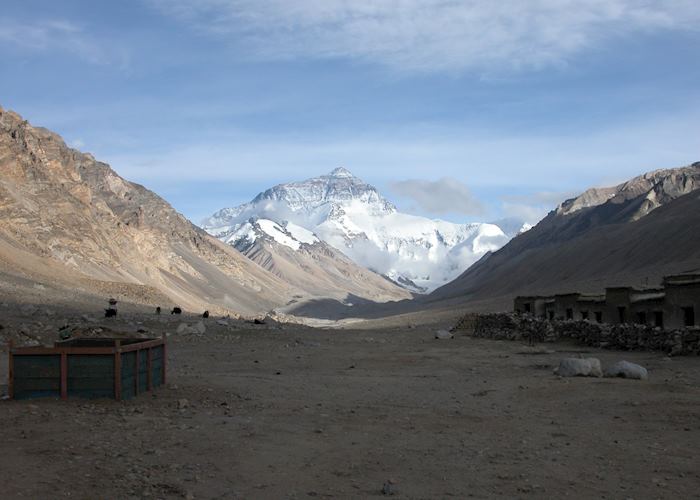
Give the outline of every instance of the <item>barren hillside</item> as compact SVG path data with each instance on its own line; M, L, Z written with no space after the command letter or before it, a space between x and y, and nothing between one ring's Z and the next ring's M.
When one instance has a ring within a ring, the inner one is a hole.
M700 265L700 162L687 167L651 172L611 188L589 190L578 197L564 202L534 228L518 236L501 249L474 265L453 282L435 291L428 300L437 301L453 298L466 300L503 299L519 294L552 293L571 291L595 291L611 285L626 285L657 284L664 274L698 271Z
M243 313L258 313L288 302L299 291L192 224L162 199L142 186L122 179L106 164L95 160L92 156L69 148L59 136L45 129L31 126L18 115L0 108L0 219L0 269L15 291L34 290L46 285L60 295L61 290L79 290L101 296L110 294L126 300L153 304L168 301L192 310L217 309Z

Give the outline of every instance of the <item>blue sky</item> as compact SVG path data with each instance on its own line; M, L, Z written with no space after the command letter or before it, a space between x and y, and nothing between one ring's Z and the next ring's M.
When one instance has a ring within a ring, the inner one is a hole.
M69 144L111 164L121 175L153 189L196 222L221 207L240 204L273 184L310 177L343 166L377 187L403 210L460 222L517 216L534 221L563 198L592 186L612 184L649 170L685 165L700 158L700 3L684 0L544 0L495 2L460 0L211 0L25 1L4 4L0 19L0 105L61 134ZM426 190L445 203L424 203ZM455 192L474 203L454 203Z

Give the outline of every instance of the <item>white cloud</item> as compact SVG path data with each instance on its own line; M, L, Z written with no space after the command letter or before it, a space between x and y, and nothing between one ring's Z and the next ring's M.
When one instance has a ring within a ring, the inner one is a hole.
M391 190L403 197L410 199L416 203L421 209L430 214L441 215L446 214L479 215L484 212L484 207L474 196L466 185L453 178L443 178L436 181L431 181L414 179L391 183Z
M123 68L128 65L128 54L114 45L109 46L90 35L78 24L63 19L46 20L27 22L7 18L0 20L0 43L11 45L30 52L46 52L57 51L70 53L91 64L104 65L115 64Z
M507 217L515 218L533 225L538 222L552 210L556 208L559 204L566 200L579 195L581 191L568 191L538 191L528 194L507 195L501 196L501 211Z
M503 200L508 202L529 204L530 205L544 205L554 207L565 200L576 196L580 194L580 192L572 191L538 191L533 193L524 195L520 194L516 195L509 195L503 196Z
M532 225L534 225L547 215L552 210L557 206L532 205L521 203L504 202L502 205L502 211L507 217L516 219Z
M634 32L685 29L697 30L700 23L700 8L695 0L659 0L652 2L633 0L403 0L386 1L368 0L200 0L149 0L165 13L184 20L208 32L242 41L244 48L255 57L270 59L305 58L349 58L367 61L411 71L509 70L566 63L570 57L609 38L623 36Z

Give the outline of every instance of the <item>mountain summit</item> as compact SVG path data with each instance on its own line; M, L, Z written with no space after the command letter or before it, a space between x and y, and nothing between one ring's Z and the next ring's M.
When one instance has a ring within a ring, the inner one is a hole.
M260 219L272 221L279 226L286 226L289 222L310 232L315 237L345 254L358 264L385 276L413 292L425 292L450 281L487 252L496 250L509 240L497 225L479 223L471 224L456 224L402 213L373 186L355 176L347 169L340 167L327 174L302 181L277 185L259 194L250 202L236 207L222 209L203 222L203 227L211 234L241 250L247 245L242 237L250 233L241 230L245 225Z
M295 182L278 185L258 195L251 203L256 204L266 200L285 202L291 210L313 213L319 209L350 205L358 201L374 214L387 214L396 212L396 207L380 195L376 188L366 183L346 169L339 167L327 174L300 182Z
M330 172L329 176L331 177L342 178L353 178L354 176L351 172L343 167L339 167Z

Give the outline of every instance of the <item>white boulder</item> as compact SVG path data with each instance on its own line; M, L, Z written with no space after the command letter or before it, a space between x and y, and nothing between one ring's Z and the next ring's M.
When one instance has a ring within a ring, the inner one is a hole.
M450 339L454 338L454 334L448 331L443 329L444 330L437 330L435 333L435 339Z
M201 320L196 323L192 325L185 323L181 323L177 328L177 333L180 334L190 335L191 334L196 335L200 335L206 333L206 327Z
M648 373L647 369L640 365L623 360L616 363L606 369L605 374L606 377L618 377L641 380L645 380L648 379Z
M556 374L563 377L585 376L595 377L599 377L603 376L600 360L596 358L566 358L561 360L559 366L555 371Z

